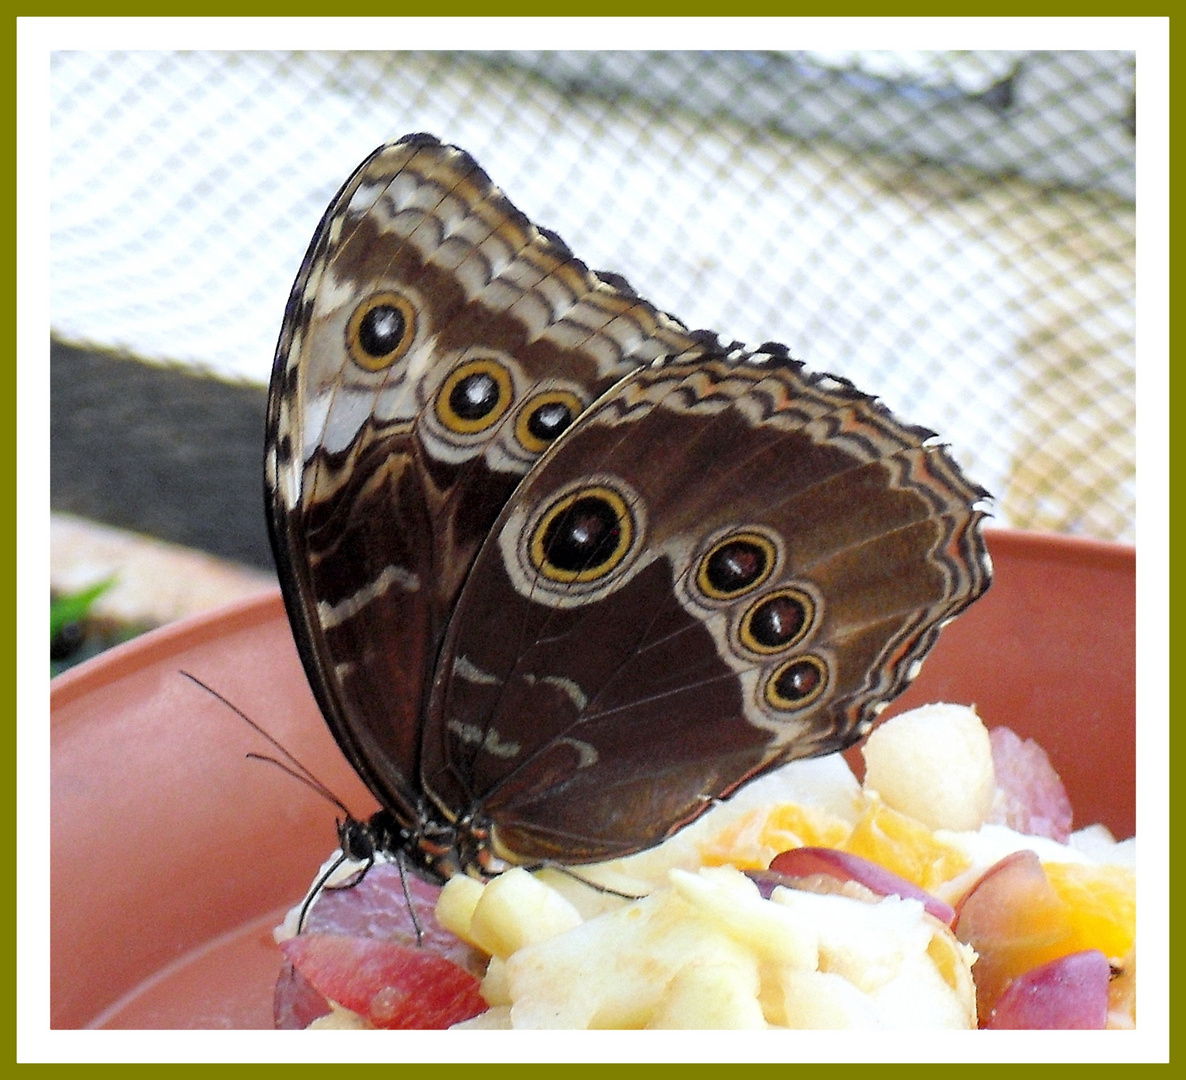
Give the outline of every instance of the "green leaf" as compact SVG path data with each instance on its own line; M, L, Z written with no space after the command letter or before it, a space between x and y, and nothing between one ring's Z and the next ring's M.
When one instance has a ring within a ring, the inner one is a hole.
M105 580L72 594L51 600L51 642L65 625L86 618L94 601L111 587L117 579L113 576Z

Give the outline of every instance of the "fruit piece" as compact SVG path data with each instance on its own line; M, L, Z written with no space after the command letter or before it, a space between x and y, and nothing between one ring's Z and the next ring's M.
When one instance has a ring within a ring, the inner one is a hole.
M1025 849L1005 857L988 870L958 904L955 926L956 936L979 954L973 972L977 989L978 1011L982 1025L1010 981L1033 968L1074 950L1067 946L1070 936L1067 906L1048 881L1036 854Z
M1042 864L1032 851L1018 851L1006 857L989 869L959 903L955 928L958 938L974 948L979 956L974 969L981 1022L985 1023L1008 985L1027 972L1069 954L1098 949L1107 959L1118 960L1131 951L1135 937L1135 878L1126 868L1088 864Z
M730 823L708 843L702 845L701 856L703 864L709 866L730 865L743 870L765 868L776 854L798 846L837 847L845 841L851 831L850 824L820 808L785 802L770 808L757 808L742 815Z
M975 992L970 970L974 954L956 940L949 930L924 913L919 903L890 896L875 903L839 896L825 896L795 889L776 889L771 901L787 909L797 923L811 927L819 939L817 971L841 976L868 997L883 1027L943 1027L972 1028L976 1026Z
M475 975L480 975L485 967L486 958L441 925L434 914L441 889L410 874L403 874L396 863L378 863L370 868L362 879L350 887L326 888L318 896L308 913L305 931L392 940L409 945L419 944L457 963ZM417 941L417 924L421 935Z
M666 889L587 921L566 933L520 950L506 962L506 984L516 1027L560 1029L611 1028L644 1028L657 1016L674 975L686 966L730 965L757 969L758 962L750 950L713 924L673 890Z
M675 973L668 985L664 997L648 1024L650 1029L679 1029L722 1030L763 1029L768 1027L758 1000L760 982L758 972L752 964L700 963L687 965Z
M817 943L814 933L799 924L780 906L766 902L748 878L733 868L710 868L694 874L676 869L671 872L670 880L674 893L689 903L695 916L747 948L764 963L812 969L817 964Z
M273 1026L279 1030L304 1030L314 1021L331 1013L332 1005L286 960L282 966L273 992Z
M480 944L474 939L471 925L474 910L484 891L484 884L461 873L450 878L441 889L434 911L435 917L439 924L459 938L481 948Z
M1104 1029L1108 1012L1110 967L1104 954L1095 949L1062 956L1021 974L1004 989L982 1026L991 1029Z
M1048 837L1065 844L1072 831L1072 808L1064 786L1043 748L1031 739L1023 740L1007 727L996 727L989 733L998 796L989 819L1025 834Z
M789 1028L825 1030L854 1029L872 1029L880 1026L880 1017L870 997L840 975L828 972L788 969L778 971L775 1004L770 1007L773 1022Z
M440 925L433 911L440 889L413 876L402 876L397 864L381 863L374 866L353 886L323 889L307 912L306 932L376 938L415 946L417 921L421 929L423 947L460 965L472 974L481 975L487 959ZM287 960L278 976L273 999L274 1023L277 1029L303 1029L316 1019L330 1013L331 1006ZM415 912L414 921L408 902L409 895Z
M373 939L307 932L281 943L280 948L296 969L321 995L369 1019L377 1028L442 1029L483 1012L487 1006L479 992L478 980L459 966L428 949Z
M960 705L936 704L920 707L890 719L872 732L861 751L866 764L865 788L875 790L886 805L934 829L970 831L980 828L991 809L995 790L992 750L987 730L972 708Z
M881 803L874 803L868 808L842 846L844 850L874 862L926 890L930 891L968 869L972 862L959 850L936 839L931 830L916 820Z
M955 912L950 906L916 885L878 864L854 854L828 848L802 847L781 853L772 861L769 869L789 878L803 878L822 873L841 881L854 881L880 896L898 896L920 900L930 914L949 926L954 922Z
M1043 863L1043 870L1052 887L1068 907L1071 950L1098 949L1111 961L1119 961L1133 949L1135 941L1136 901L1134 871L1126 867L1081 863Z
M515 867L494 878L485 885L473 908L469 929L470 938L492 955L505 959L520 949L558 935L579 925L582 921L575 907L557 892L520 867Z

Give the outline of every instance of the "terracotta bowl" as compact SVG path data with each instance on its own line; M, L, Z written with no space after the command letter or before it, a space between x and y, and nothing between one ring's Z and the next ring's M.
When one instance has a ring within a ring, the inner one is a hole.
M334 808L274 767L244 757L268 748L234 713L179 674L187 670L214 687L271 732L362 817L374 803L339 753L307 689L278 593L161 629L99 657L53 681L51 697L51 1023L54 1028L270 1028L272 987L281 962L270 932L335 845ZM989 535L997 579L989 594L947 629L917 681L891 711L939 700L975 703L990 726L1005 724L1045 745L1069 790L1079 825L1102 820L1120 839L1133 834L1135 790L1135 552L1128 547L996 530Z

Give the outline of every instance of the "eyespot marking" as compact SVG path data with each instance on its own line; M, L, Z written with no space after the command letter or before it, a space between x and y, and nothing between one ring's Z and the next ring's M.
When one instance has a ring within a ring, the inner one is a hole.
M514 391L510 371L500 362L492 358L475 358L460 364L443 382L436 396L436 415L447 430L464 435L476 434L493 427L506 413L513 401Z
M516 440L529 453L540 453L565 430L569 427L585 406L578 397L569 390L545 390L528 401L520 410L515 429Z
M365 299L356 306L346 326L346 344L348 353L353 362L366 371L377 372L387 369L405 355L415 336L416 322L415 308L407 298L392 292L379 292Z
M531 562L537 571L550 580L560 582L590 582L603 578L621 564L633 547L637 531L633 514L622 494L607 486L595 485L572 491L558 499L541 515L530 541L529 550Z
M778 666L766 682L764 694L767 704L780 711L792 711L804 708L812 704L823 694L828 682L828 672L826 664L816 656L807 654L789 660Z
M702 595L713 600L732 600L751 592L759 587L769 578L775 567L778 555L777 548L770 538L754 530L740 530L718 540L701 559L696 576L697 585Z

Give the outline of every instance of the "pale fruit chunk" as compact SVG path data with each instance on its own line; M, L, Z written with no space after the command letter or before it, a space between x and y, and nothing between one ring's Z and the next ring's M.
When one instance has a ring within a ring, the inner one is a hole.
M509 1007L512 1001L506 968L506 961L498 957L491 957L481 987L482 997L493 1007Z
M819 969L839 974L863 991L871 992L896 976L905 957L913 952L924 953L931 937L933 924L922 925L922 903L889 898L877 904L842 896L824 895L779 887L771 894L774 904L783 906L802 924L814 927L819 941Z
M980 828L992 809L995 783L991 744L987 730L973 709L961 705L937 704L917 708L886 721L870 735L862 751L866 763L865 788L875 790L885 804L935 829L973 831Z
M555 936L579 924L582 920L576 908L556 891L521 868L513 868L485 884L463 875L454 875L441 889L435 911L436 920L448 930L494 957L505 958L521 947Z
M704 868L698 875L676 870L671 871L670 878L674 891L693 906L698 916L723 931L740 944L746 946L764 963L811 969L818 963L818 942L810 925L796 920L790 912L763 899L756 885L741 872L731 867Z
M898 1029L926 1026L941 1029L970 1029L976 1027L975 989L970 969L975 953L962 945L945 929L932 937L924 955L913 953L905 958L895 978L877 989L871 996L879 1012L883 1026Z
M768 1026L758 999L760 986L757 969L751 964L710 963L686 966L676 973L668 985L665 996L648 1025L651 1029L731 1030L764 1029Z
M344 1008L330 1002L330 1012L315 1018L305 1026L310 1030L375 1030L374 1026L363 1016L349 1009ZM462 1021L463 1025L469 1021Z
M554 937L581 924L581 916L570 902L522 868L515 867L498 876L485 885L472 911L469 929L470 939L495 957L506 958L522 948Z
M484 891L483 883L460 874L449 879L441 889L437 899L434 913L437 921L440 925L463 940L476 946L481 947L472 937L471 926L473 912Z
M819 941L819 971L841 977L866 996L878 1026L892 1027L975 1028L975 993L970 972L975 953L958 943L947 927L926 913L920 901L889 897L876 904L835 895L821 895L778 887L771 900L788 908L802 923L813 926ZM843 1016L851 1014L853 1022L865 1024L863 1006L845 990L840 998L834 988L828 991L833 1001L823 1016L838 1027ZM801 1022L791 1015L791 1027ZM819 1026L824 1021L818 1019L810 1026Z
M837 973L783 968L779 973L781 1000L777 1008L771 1006L769 1010L772 1021L789 1028L808 1030L874 1029L882 1026L877 1010L869 996Z
M750 950L701 917L695 907L671 890L662 891L585 923L560 936L520 950L507 960L505 972L512 1006L512 1017L515 1028L583 1029L588 1028L643 1028L656 1021L671 981L684 968L723 966L751 970L756 985L758 962Z

